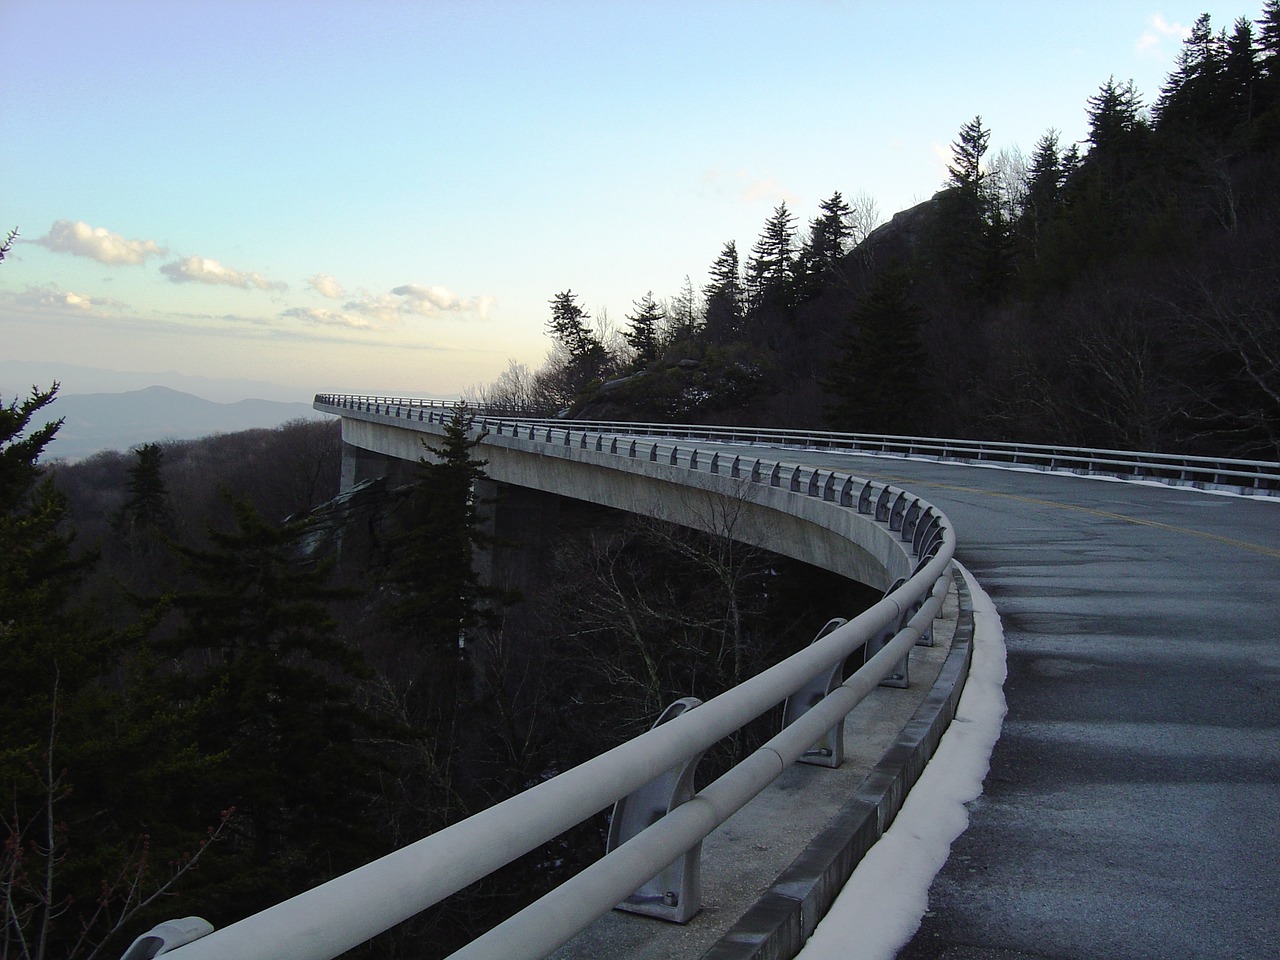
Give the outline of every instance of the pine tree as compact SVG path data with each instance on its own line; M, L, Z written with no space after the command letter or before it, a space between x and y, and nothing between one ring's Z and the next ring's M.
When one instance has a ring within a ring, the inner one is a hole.
M157 878L150 864L162 865L193 840L171 807L165 773L179 780L193 769L173 746L173 726L153 724L140 705L148 689L131 684L120 690L139 631L105 629L101 617L80 601L81 585L97 556L75 552L66 499L43 474L39 459L61 424L59 419L34 428L32 419L54 399L59 385L46 390L34 388L28 398L0 408L0 695L0 945L24 940L41 956L70 956L89 951L123 930L145 898L171 878ZM138 857L146 833L151 859Z
M795 248L795 218L783 201L766 222L761 236L753 247L745 272L744 287L746 298L746 310L752 326L775 317L790 319L796 303L796 282L797 252Z
M1229 134L1254 120L1258 106L1259 86L1262 74L1256 55L1256 45L1251 22L1246 17L1237 18L1232 34L1227 38L1222 77L1224 92L1224 126Z
M571 396L581 393L592 381L603 377L607 369L609 358L606 350L589 325L590 314L578 304L576 297L570 289L557 294L550 302L553 314L548 322L548 332L566 351L566 387Z
M859 432L911 433L917 428L922 405L921 386L925 381L925 354L919 334L923 316L911 300L909 278L900 270L887 270L879 275L872 290L861 300L847 321L847 330L838 343L839 356L822 383L828 399L823 414L832 429Z
M200 788L223 807L234 805L238 810L229 853L239 865L220 888L218 909L233 914L260 908L354 866L377 852L364 815L375 788L376 764L354 745L373 726L355 705L352 682L366 672L362 656L339 638L329 605L350 595L326 583L331 565L306 566L297 561L298 545L310 525L307 520L272 525L244 501L225 495L234 520L229 530L208 529L209 546L176 548L190 585L171 600L181 620L164 649L181 667L168 683L175 708L193 731L201 754L224 758Z
M705 327L708 340L713 343L723 344L737 340L742 332L744 302L745 298L743 289L738 255L734 241L728 241L711 267L709 281L704 290L705 306Z
M429 456L421 459L400 532L392 539L388 582L395 592L387 613L388 622L411 635L414 644L445 672L455 676L465 662L464 639L467 631L486 621L486 603L496 595L483 585L475 565L475 553L491 543L483 528L474 487L485 478L485 462L472 456L483 436L472 436L472 414L461 404L452 411L439 447L423 443Z
M115 517L113 525L118 533L134 545L173 528L174 519L162 473L163 450L157 442L143 445L135 450L136 461L129 469L128 497Z
M1082 162L1083 167L1096 176L1104 194L1113 198L1145 168L1149 129L1142 115L1142 99L1131 82L1120 84L1112 76L1097 94L1089 98L1087 110L1090 124L1089 142L1091 147Z
M701 323L701 316L696 292L690 277L686 275L679 293L671 299L667 318L669 325L664 339L669 345L693 339L699 331Z
M1266 150L1280 143L1280 0L1266 0L1258 25L1258 42L1257 65L1259 73L1255 102L1256 127L1254 131L1253 146L1255 150Z
M452 413L439 446L428 445L402 515L398 532L391 540L383 618L400 645L399 709L411 735L404 748L412 761L399 780L409 807L416 811L418 832L438 829L468 813L470 806L460 764L469 749L468 734L476 728L480 706L475 702L477 634L495 628L509 595L484 583L477 568L477 553L493 543L482 522L476 486L485 479L484 462L473 455L483 435L472 436L472 413L459 404Z
M818 295L832 272L836 270L840 260L848 250L852 235L852 211L839 192L835 192L832 196L820 204L821 214L810 223L809 234L802 248L799 259L799 272L802 278L799 300L808 300Z
M631 327L624 333L624 337L635 352L635 365L643 368L657 359L661 326L665 319L665 314L661 306L654 300L652 291L648 291L640 300L635 301L635 313L626 315Z
M985 173L982 163L990 142L990 130L983 125L981 116L977 116L962 126L957 139L952 145L952 161L948 164L949 186L978 199L982 194L985 180Z
M999 209L998 198L990 187L988 173L983 162L990 140L990 130L984 127L980 115L962 126L952 149L948 185L936 202L928 257L931 270L947 284L961 301L972 304L997 299L1002 293L1007 269L1009 227Z
M1028 174L1026 200L1018 228L1020 239L1030 251L1030 260L1038 260L1041 252L1041 240L1047 225L1057 212L1062 199L1062 194L1065 177L1059 149L1058 130L1050 129L1037 141Z

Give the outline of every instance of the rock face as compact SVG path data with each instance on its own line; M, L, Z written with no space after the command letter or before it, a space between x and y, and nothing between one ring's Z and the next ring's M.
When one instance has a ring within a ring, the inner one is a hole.
M910 261L918 249L935 209L937 196L895 214L889 221L874 229L851 255L862 255L869 259L894 259L906 262Z
M392 487L388 477L379 477L359 483L332 500L316 508L309 514L313 522L299 544L299 562L314 563L330 558L335 558L340 574L356 574L385 563L384 543L396 510L403 501L406 488Z

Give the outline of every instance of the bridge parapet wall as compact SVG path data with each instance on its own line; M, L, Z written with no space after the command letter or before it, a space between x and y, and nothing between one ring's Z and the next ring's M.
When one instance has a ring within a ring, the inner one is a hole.
M513 423L478 421L487 475L495 481L549 492L722 534L730 527L732 538L806 562L880 589L911 575L914 563L911 540L902 540L901 523L888 525L857 509L857 497L876 505L883 499L902 504L904 513L917 498L892 486L872 484L826 470L780 461L717 457L690 444L628 438L616 445L608 435L567 427L538 429L544 439L549 430L552 441L514 435ZM395 459L416 461L426 453L423 440L444 432L439 419L418 421L382 413L343 411L343 443Z

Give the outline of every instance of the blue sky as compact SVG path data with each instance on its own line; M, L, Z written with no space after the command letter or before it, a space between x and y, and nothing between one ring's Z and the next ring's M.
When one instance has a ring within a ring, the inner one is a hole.
M727 239L745 255L782 199L805 224L832 193L872 199L882 219L930 196L943 183L949 146L962 124L979 114L992 131L991 152L1017 147L1027 154L1049 126L1066 142L1086 136L1085 100L1114 74L1154 101L1186 30L1203 11L1221 28L1259 13L1261 2L925 2L592 0L581 2L326 0L0 0L0 228L20 227L22 238L0 270L0 358L264 380L295 388L300 399L320 390L446 396L497 377L511 359L537 367L546 355L547 300L565 288L619 325L642 294L675 295L688 274L697 288Z

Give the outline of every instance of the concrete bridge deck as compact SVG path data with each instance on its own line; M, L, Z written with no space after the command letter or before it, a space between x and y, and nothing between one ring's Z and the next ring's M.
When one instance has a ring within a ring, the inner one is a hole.
M1275 501L1218 496L1156 484L1110 483L1078 477L821 451L735 446L728 451L849 472L915 492L944 510L959 532L958 557L990 593L1004 621L1008 655L1008 716L981 799L970 805L971 822L931 887L929 909L917 933L897 954L903 960L1026 960L1052 958L1270 957L1280 941L1280 897L1274 876L1280 853L1280 657L1280 505ZM803 960L869 956L838 905L802 953ZM678 955L663 948L634 956ZM624 940L621 923L606 940ZM613 947L584 955L616 955Z
M953 465L795 451L794 458L806 463L838 463L865 476L898 482L939 505L960 530L958 556L992 597L1003 621L1008 655L1008 713L982 795L930 891L928 913L899 960L1044 960L1048 958L1255 958L1280 956L1280 884L1280 503L1159 486ZM859 957L855 937L843 937L837 910L831 937L814 939L802 960Z

